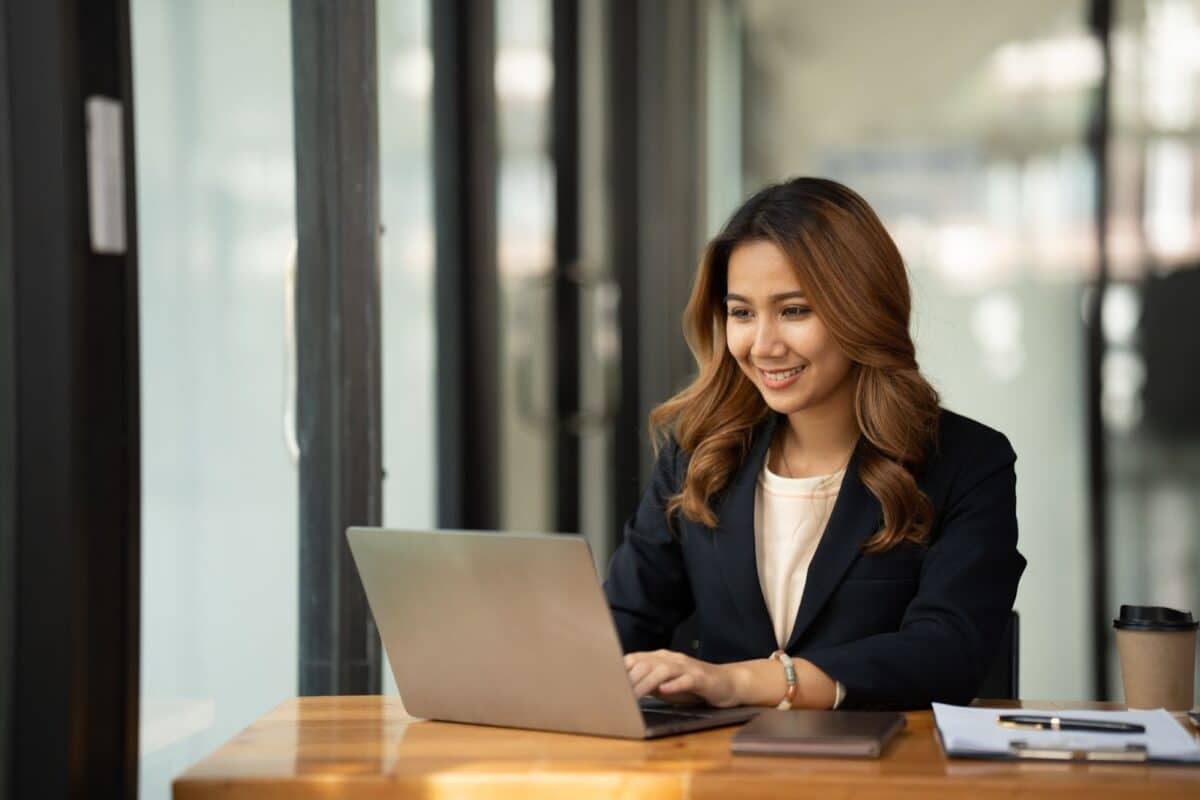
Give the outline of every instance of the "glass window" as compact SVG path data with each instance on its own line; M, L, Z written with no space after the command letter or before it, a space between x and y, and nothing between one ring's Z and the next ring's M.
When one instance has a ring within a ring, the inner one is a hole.
M500 292L500 528L505 529L547 531L552 527L554 480L553 366L551 362L554 251L555 173L549 149L553 71L551 48L551 9L547 0L496 0L495 78L498 149L498 281Z
M293 129L289 5L280 3L133 1L132 16L139 230L143 486L140 798L169 798L170 780L297 690L297 472L285 441L283 419L290 384L285 343L285 283L294 243Z
M1200 536L1200 424L1195 410L1200 406L1200 341L1193 316L1200 301L1200 57L1200 0L1121 0L1114 4L1108 238L1113 280L1102 305L1102 328L1106 349L1103 365L1102 413L1107 438L1110 528L1108 593L1114 614L1121 603L1150 604L1200 611ZM1123 696L1115 646L1110 649L1109 692L1115 699Z
M430 48L429 3L418 0L378 3L378 35L381 210L385 231L382 241L383 431L384 484L383 521L387 527L431 528L436 525L437 422L435 413L437 378L435 359L436 304L434 278L435 232L433 214L432 141L432 54ZM395 694L395 683L385 657L383 682L387 693Z

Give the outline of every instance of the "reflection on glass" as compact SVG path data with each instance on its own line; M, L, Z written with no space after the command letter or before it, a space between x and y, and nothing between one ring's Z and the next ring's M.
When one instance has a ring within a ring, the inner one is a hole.
M1108 347L1104 363L1103 409L1108 443L1111 523L1109 595L1114 608L1120 603L1158 604L1200 612L1200 540L1200 419L1194 411L1200 407L1200 345L1195 310L1200 304L1200 140L1200 0L1118 0L1114 9L1113 135L1110 227L1122 237L1118 282L1105 298L1103 326ZM1110 694L1122 697L1116 647L1110 649Z
M550 530L553 511L553 366L550 360L553 298L555 173L549 150L553 72L549 0L497 0L495 80L498 134L498 278L500 293L500 528L542 531Z
M284 286L294 235L291 60L287 3L249 4L225 0L200 3L136 0L131 4L139 213L142 428L142 554L140 798L168 799L172 779L297 689L297 474L280 431L285 400Z
M436 412L434 236L432 162L432 55L430 49L429 3L419 0L405 0L378 4L378 76L380 140L381 212L385 232L382 240L383 434L384 485L383 520L385 526L403 528L433 528L436 523ZM383 683L386 694L395 694L394 678L385 656Z

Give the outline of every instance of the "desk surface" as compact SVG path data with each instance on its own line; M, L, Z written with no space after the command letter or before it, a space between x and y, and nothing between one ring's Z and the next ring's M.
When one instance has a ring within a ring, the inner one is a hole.
M740 798L782 796L790 798L914 798L969 797L975 800L997 797L1056 798L1200 797L1200 767L1152 765L1095 765L945 759L935 739L930 711L909 713L908 727L878 760L732 756L728 743L736 727L642 742L423 721L408 716L397 699L378 697L295 698L270 712L174 782L175 800L218 798L458 798L484 797L543 798ZM1046 708L1103 704L1023 702L1004 705Z

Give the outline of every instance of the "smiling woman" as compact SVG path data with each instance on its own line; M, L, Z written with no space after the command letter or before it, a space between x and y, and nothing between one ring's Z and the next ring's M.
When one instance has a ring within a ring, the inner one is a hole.
M692 384L651 413L660 444L655 474L611 564L606 588L636 692L678 701L813 707L868 706L920 707L934 701L969 702L989 669L1026 563L1016 548L1014 453L1004 435L938 406L937 394L920 373L909 331L910 295L904 262L876 215L857 193L829 180L801 178L763 189L745 202L706 249L685 315L685 329L700 371ZM693 615L700 640L699 659L663 651L676 625Z
M769 407L779 413L820 422L804 426L827 441L802 443L782 437L778 454L790 472L792 463L804 464L826 455L844 466L842 455L848 453L858 435L853 414L855 368L819 317L815 315L805 299L798 274L781 249L769 240L751 240L740 245L729 255L726 334L728 351L748 378L755 384ZM797 478L812 472L820 474L822 466L800 466ZM794 462L787 459L789 448L806 460Z

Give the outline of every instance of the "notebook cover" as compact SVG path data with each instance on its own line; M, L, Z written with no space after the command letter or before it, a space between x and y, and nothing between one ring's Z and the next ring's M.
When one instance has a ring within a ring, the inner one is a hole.
M804 710L768 710L740 729L732 739L732 752L744 754L878 757L889 740L906 726L905 715L896 712Z

